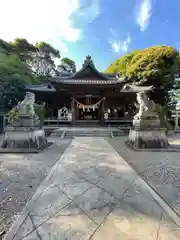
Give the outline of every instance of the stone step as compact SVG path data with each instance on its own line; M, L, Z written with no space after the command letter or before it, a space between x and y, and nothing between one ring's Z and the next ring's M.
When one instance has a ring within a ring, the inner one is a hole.
M51 134L51 136L54 136L62 138L66 138L83 137L109 137L111 138L121 136L128 135L128 130L125 131L124 129L120 130L121 129L115 130L106 129L100 130L96 130L90 129L92 130L80 129L71 130L73 129L69 130L54 130Z
M109 131L96 131L98 132L94 131L67 131L64 136L64 138L79 137L111 137L111 134L113 134Z
M54 136L61 137L64 132L65 131L56 131L54 130L51 134L51 136Z

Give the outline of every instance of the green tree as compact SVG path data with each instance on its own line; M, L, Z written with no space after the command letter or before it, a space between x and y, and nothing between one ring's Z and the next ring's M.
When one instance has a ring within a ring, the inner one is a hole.
M19 100L23 98L24 94L23 90L26 84L33 84L37 82L36 76L33 74L31 70L25 62L21 61L21 60L18 55L13 54L9 54L9 55L2 53L0 53L0 92L1 94L0 99L6 109L10 108L16 104Z
M54 48L49 44L44 42L36 43L36 45L35 46L27 41L26 39L22 38L16 38L14 41L9 43L9 44L11 48L11 53L17 54L20 58L20 59L28 64L33 72L37 75L40 76L47 76L52 74L56 71L55 70L54 58L60 58L60 54L59 51Z
M58 50L53 47L49 44L45 42L39 42L41 43L36 43L36 46L39 51L48 54L46 55L53 57L51 58L57 57L55 58L60 58L60 54Z
M9 43L9 46L10 44L12 51L11 49L12 53L15 53L19 55L34 52L38 51L37 50L37 49L33 44L29 43L26 39L22 38L16 38L14 41Z
M60 58L60 54L59 51L54 48L49 44L44 42L41 42L36 44L37 51L36 52L32 52L32 57L30 61L28 63L31 67L32 69L37 75L46 77L49 76L56 74L56 67L54 62L54 58Z
M0 53L8 54L12 53L12 46L7 42L1 39L0 40Z
M75 73L76 71L76 66L74 61L66 57L67 58L63 58L62 57L61 62L60 66L59 64L57 68L59 72L64 72Z
M154 90L152 94L153 99L158 103L162 105L164 104L168 104L170 100L170 96L169 91L175 88L176 81L176 77L179 71L179 52L172 47L168 46L153 46L155 47L150 47L143 50L139 50L132 53L129 53L121 57L110 65L105 72L107 73L120 72L128 77L128 79L136 84L143 85L154 85Z

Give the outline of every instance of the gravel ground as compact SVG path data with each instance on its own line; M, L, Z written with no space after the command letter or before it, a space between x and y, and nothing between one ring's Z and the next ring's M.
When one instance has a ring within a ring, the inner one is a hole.
M68 146L70 144L71 140L66 139L62 140L58 138L52 137L48 140L55 140L55 143L46 150L38 154L0 154L0 235L3 235L9 228L18 215L20 214L27 202L33 195L36 191L37 188L48 174L52 167L60 157Z
M149 185L154 188L176 213L180 216L180 152L138 152L134 151L126 146L124 142L126 138L120 137L118 138L110 139L108 140L112 147L136 170ZM169 139L172 143L179 145L180 143L180 136Z

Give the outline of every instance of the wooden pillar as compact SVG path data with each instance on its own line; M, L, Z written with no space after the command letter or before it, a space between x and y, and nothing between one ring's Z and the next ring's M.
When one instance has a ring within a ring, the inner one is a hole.
M75 114L76 114L75 111L75 101L73 97L71 100L71 104L72 118L72 124L75 124L76 119Z
M75 112L76 120L79 120L79 109L77 108L75 108Z
M101 103L101 123L103 126L104 122L104 101L105 101L104 99Z

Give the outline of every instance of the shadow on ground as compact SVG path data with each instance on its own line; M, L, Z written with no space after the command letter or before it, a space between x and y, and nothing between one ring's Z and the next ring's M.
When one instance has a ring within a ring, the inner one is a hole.
M12 223L22 211L27 202L28 202L36 191L37 188L48 174L53 165L57 162L69 144L70 144L71 140L56 140L56 143L49 147L49 149L42 152L38 154L0 154L0 232L6 232L9 228ZM52 140L52 138L48 138Z
M180 157L180 152L136 152L131 149L126 147L124 143L124 138L118 138L116 139L110 139L108 140L112 147L121 155L142 177L146 181L154 188L176 213L180 216Z
M74 140L67 150L65 154L53 169L48 177L29 203L26 208L23 227L20 227L16 234L16 240L26 236L39 235L43 240L46 236L59 239L128 239L160 239L166 235L167 239L177 239L180 234L179 229L163 211L144 186L139 182L137 173L130 168L128 164L115 152L112 149L104 139L88 139L83 138L80 140ZM26 227L27 225L32 227Z

